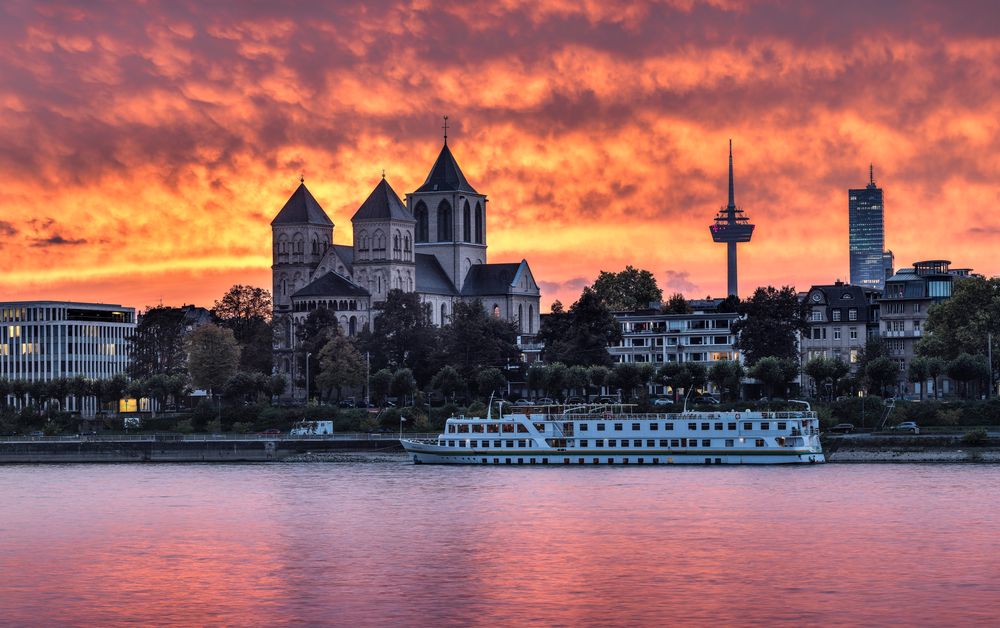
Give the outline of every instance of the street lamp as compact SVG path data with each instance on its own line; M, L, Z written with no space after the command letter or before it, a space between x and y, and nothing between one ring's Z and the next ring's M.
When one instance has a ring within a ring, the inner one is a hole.
M306 406L309 402L310 384L310 379L309 375L310 373L309 364L310 358L312 354L308 351L305 356L305 365L306 377L305 388Z
M403 435L403 423L407 420L401 414L400 419L400 435L399 437L401 442Z

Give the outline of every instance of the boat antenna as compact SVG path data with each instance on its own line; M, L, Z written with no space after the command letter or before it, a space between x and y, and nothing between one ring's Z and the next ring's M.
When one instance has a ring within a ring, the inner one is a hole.
M805 401L799 400L789 399L787 402L804 404L806 407L806 411L809 412L811 411L811 407L810 403Z
M491 420L492 410L492 405L495 392L496 391L492 391L491 394L488 406L487 416L487 420Z
M688 412L687 408L688 400L692 391L693 391L693 387L687 391L687 392L685 396L684 403L683 413L687 413Z

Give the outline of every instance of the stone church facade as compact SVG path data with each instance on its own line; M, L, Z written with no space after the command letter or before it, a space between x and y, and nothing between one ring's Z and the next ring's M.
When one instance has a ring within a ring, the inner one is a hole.
M425 182L401 201L384 176L352 217L353 245L334 244L334 224L303 183L299 185L271 223L273 252L273 313L278 331L274 345L276 370L294 382L296 329L312 311L322 307L334 312L345 335L353 336L370 326L378 311L374 308L393 289L417 293L428 306L433 324L446 325L456 302L480 299L488 314L513 322L524 340L537 333L540 321L540 291L526 260L513 263L487 263L486 197L469 185L446 141Z

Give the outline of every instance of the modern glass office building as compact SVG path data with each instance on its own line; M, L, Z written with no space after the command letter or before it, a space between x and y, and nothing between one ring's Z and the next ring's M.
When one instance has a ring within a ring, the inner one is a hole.
M135 309L116 305L45 301L29 302L0 302L0 379L32 381L43 381L80 376L90 379L107 379L126 371L129 362L128 339L136 327Z
M850 284L882 290L887 274L891 275L891 269L886 269L886 257L884 231L884 219L883 190L875 185L873 179L873 172L870 168L870 182L864 189L849 189L849 242L850 264Z

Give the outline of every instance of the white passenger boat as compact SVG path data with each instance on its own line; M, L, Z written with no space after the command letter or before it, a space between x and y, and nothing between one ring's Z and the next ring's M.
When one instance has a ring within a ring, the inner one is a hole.
M826 462L819 438L817 413L808 410L772 412L758 411L696 412L640 414L633 413L634 405L609 405L522 407L494 418L456 416L448 419L443 432L435 439L400 439L415 463L508 465L619 464L661 465L666 464L802 464Z

